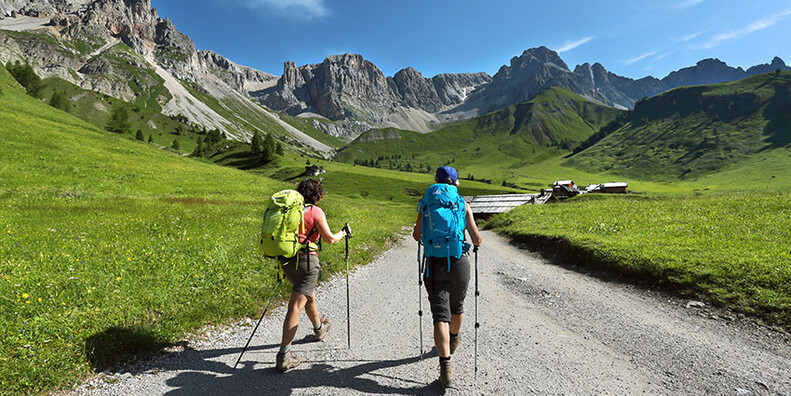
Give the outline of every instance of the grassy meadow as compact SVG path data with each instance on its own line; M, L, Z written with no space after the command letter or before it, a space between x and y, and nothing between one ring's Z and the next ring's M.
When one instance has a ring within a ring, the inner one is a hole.
M683 295L706 299L718 305L732 308L740 312L756 315L791 328L791 254L788 243L791 239L791 218L784 214L791 212L791 188L781 192L768 190L738 193L712 192L692 194L633 195L621 196L595 194L577 197L561 204L520 207L507 214L494 217L486 226L506 235L525 242L540 250L549 250L583 266L596 266L658 284Z
M266 199L272 192L294 185L297 180L281 182L253 174L174 155L141 142L120 138L30 97L0 68L0 169L0 369L0 388L5 394L31 393L71 387L86 374L134 356L141 356L205 324L224 321L230 318L257 314L275 287L273 263L261 260L257 247L257 233ZM355 227L356 237L350 246L353 265L368 262L412 219L412 205L380 205L369 200L353 200L330 192L323 205L334 230L347 221ZM344 267L343 246L325 246L322 256L326 276Z

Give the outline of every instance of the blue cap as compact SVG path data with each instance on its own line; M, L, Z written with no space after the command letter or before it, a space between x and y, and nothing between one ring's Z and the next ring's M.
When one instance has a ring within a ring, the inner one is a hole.
M435 175L435 181L442 183L446 183L448 178L449 178L454 185L458 185L458 175L457 171L453 167L447 166L443 166L438 168Z

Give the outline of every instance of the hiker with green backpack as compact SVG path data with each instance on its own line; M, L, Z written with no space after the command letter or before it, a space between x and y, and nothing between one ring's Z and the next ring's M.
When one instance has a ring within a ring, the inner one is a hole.
M313 326L315 341L321 341L331 326L331 322L326 316L320 318L314 290L316 286L321 268L317 253L320 247L320 239L329 244L334 244L352 234L348 224L339 232L334 233L330 230L324 211L317 205L322 200L324 193L321 182L311 179L306 179L300 183L296 190L284 190L272 196L272 203L265 213L261 243L266 256L275 257L279 260L282 273L293 285L286 316L284 321L281 345L276 360L276 367L281 373L299 365L300 361L290 349L298 328L301 313L304 309Z
M424 253L420 268L421 274L430 302L434 326L434 340L440 363L440 384L444 389L452 384L451 356L459 344L461 337L459 333L462 323L463 305L470 279L470 264L468 258L469 244L465 242L465 228L476 248L481 245L482 239L469 206L458 193L458 172L453 168L446 165L437 169L434 184L427 189L418 206L418 216L413 232L413 238L424 246Z

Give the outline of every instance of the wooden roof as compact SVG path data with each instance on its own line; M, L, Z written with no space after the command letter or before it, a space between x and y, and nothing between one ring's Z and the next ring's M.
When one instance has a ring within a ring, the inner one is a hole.
M467 203L469 204L473 214L494 214L507 212L514 208L531 202L539 194L509 194L505 195L496 195L468 196L464 197Z

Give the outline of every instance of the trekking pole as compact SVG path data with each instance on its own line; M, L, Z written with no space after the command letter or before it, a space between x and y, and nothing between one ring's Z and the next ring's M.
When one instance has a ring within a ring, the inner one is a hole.
M418 265L419 305L419 309L418 313L419 317L420 349L420 359L422 360L424 356L422 322L423 311L422 310L422 292L423 284L422 280L423 274L423 262L421 259L421 247L422 243L418 240L418 254L417 259Z
M271 297L267 305L254 329L238 359L233 368L233 369L237 369L236 368L249 345L254 335L261 323L266 313L270 307L272 303L274 298L278 295L280 288L282 284L282 280L278 277L278 282L279 282L274 294Z
M347 222L344 228L346 232L345 243L345 249L346 271L346 278L347 310L347 346L349 350L351 348L350 339L350 300L349 277L349 239L352 237L348 222Z
M478 354L478 329L480 326L478 315L478 301L480 294L479 290L478 273L478 246L475 246L473 250L475 254L475 335L474 348L475 352L474 365L474 377L477 381L478 364L477 366Z

